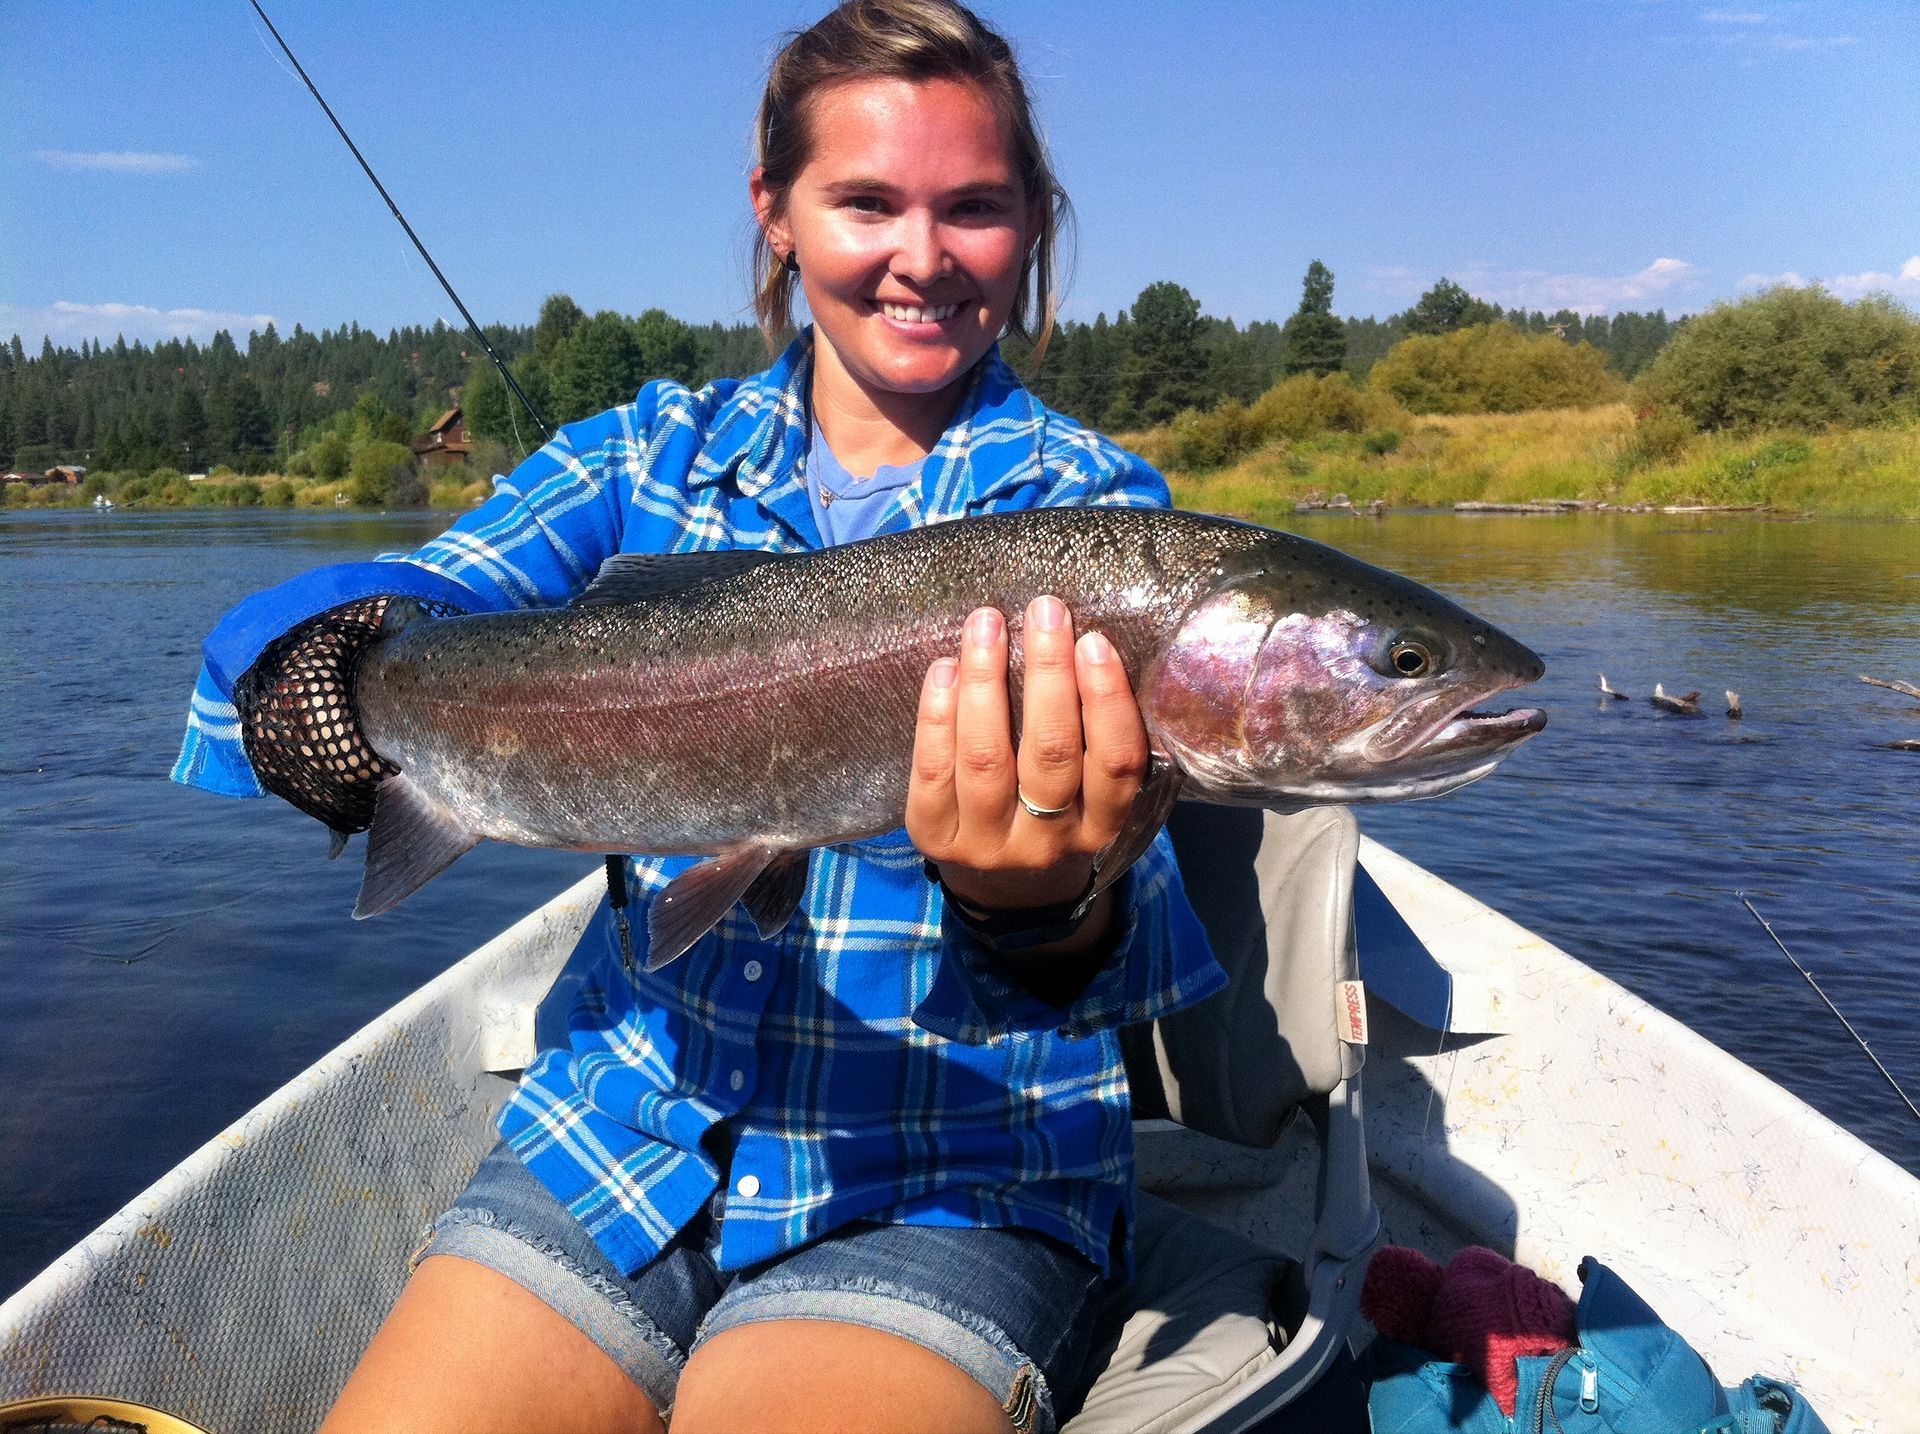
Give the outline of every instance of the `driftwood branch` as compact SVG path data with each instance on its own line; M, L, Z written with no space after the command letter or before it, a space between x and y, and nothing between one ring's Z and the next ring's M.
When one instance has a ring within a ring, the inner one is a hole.
M1863 683L1895 691L1907 696L1920 699L1920 687L1903 681L1882 679L1862 674L1859 678Z

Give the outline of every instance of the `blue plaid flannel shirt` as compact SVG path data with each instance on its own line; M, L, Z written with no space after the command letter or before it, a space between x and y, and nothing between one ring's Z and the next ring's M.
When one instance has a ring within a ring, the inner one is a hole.
M505 1138L623 1271L637 1271L726 1184L720 1263L737 1269L785 1253L860 1217L909 1224L1024 1227L1059 1238L1106 1272L1132 1226L1131 1108L1116 1030L1213 994L1225 981L1183 892L1164 833L1121 884L1123 931L1110 962L1066 1009L1031 997L951 921L903 831L816 852L798 918L765 943L738 908L681 959L657 973L626 974L605 903L583 938L586 973L570 1017L570 1048L545 1051L528 1070L499 1120ZM565 603L613 552L782 551L822 546L804 484L811 346L804 334L768 373L691 390L666 380L648 384L633 403L567 427L446 533L407 557L321 570L246 601L210 637L174 779L234 795L260 794L238 738L231 685L266 642L308 616L369 593L402 592L478 611ZM1068 505L1165 506L1168 490L1154 469L1036 401L994 352L982 363L952 424L879 531L989 511ZM644 856L631 864L637 894L655 893L694 858ZM634 932L644 962L645 921Z

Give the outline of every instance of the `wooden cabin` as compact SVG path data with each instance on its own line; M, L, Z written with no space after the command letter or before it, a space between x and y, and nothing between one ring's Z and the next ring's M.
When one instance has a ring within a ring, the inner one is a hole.
M455 406L441 415L422 436L413 440L409 446L419 459L423 468L428 470L465 462L471 448L471 441L460 406Z

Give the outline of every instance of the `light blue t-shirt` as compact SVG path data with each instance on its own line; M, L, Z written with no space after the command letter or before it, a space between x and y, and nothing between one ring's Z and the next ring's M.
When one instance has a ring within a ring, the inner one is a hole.
M807 490L818 529L829 545L837 545L876 535L889 509L889 495L915 481L925 463L924 457L902 465L881 464L870 478L854 476L835 456L816 423L811 428L805 468Z

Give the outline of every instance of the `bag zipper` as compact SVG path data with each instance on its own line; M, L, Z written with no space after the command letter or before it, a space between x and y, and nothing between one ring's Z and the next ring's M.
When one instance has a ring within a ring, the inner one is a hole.
M1593 1357L1577 1346L1569 1346L1556 1352L1543 1373L1537 1392L1532 1422L1533 1434L1546 1434L1548 1417L1552 1417L1554 1430L1564 1430L1551 1402L1559 1373L1577 1358L1581 1364L1579 1408L1588 1415L1598 1411L1599 1369Z

